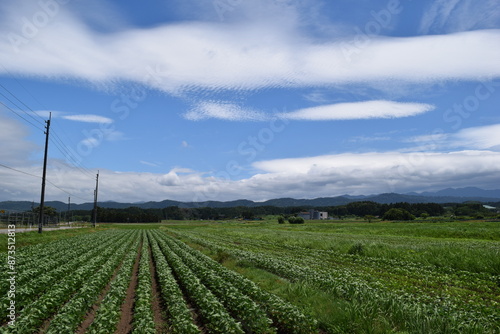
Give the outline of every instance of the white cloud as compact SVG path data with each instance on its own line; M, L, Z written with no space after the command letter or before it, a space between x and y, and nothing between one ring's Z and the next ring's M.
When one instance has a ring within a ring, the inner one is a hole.
M317 40L296 32L298 27L291 24L282 27L277 23L255 21L240 23L204 23L188 22L167 24L145 29L126 29L116 32L101 32L92 30L65 7L61 8L59 14L33 37L22 37L23 25L6 19L0 31L6 37L0 41L0 62L10 73L53 78L74 78L100 84L130 81L171 93L178 93L186 90L203 89L212 91L229 90L250 90L270 88L325 86L354 83L376 83L381 81L422 82L431 83L446 80L479 80L483 77L500 77L500 43L491 42L500 39L500 30L481 30L455 34L404 38L374 37L362 50L341 40ZM353 52L356 59L350 59Z
M250 177L234 180L208 175L204 173L182 168L175 168L165 174L129 172L116 172L100 169L100 201L112 200L124 202L171 199L184 201L231 200L242 198L257 200L284 197L309 198L347 194L355 195L390 192L424 191L429 184L435 189L451 187L475 186L487 189L500 182L500 152L485 150L466 150L443 153L437 152L373 152L357 154L349 153L309 157L271 160L255 162L253 166L258 169L258 173ZM52 160L49 165L48 180L76 197L74 202L83 202L82 197L91 201L93 192L94 178L65 164ZM39 194L40 179L5 169L0 169L0 177L3 181L0 193L0 200L14 200L37 199ZM46 200L65 200L68 194L51 185L47 185ZM24 171L39 174L39 170L35 172L33 168L24 167Z
M397 118L413 116L433 110L435 107L429 104L413 103L403 103L391 101L376 100L374 101L354 102L333 104L302 109L292 112L280 114L279 116L287 119L306 120L345 120L364 119L387 118Z
M475 29L485 29L497 27L500 22L500 11L497 0L439 0L433 2L423 16L420 25L420 32L424 34L432 33L453 32L465 31Z
M491 125L468 128L464 129L452 136L452 144L456 146L465 147L473 149L485 149L500 150L500 124L495 124Z
M256 188L259 186L271 190L275 185L278 189L284 186L289 188L293 195L308 193L314 196L323 196L342 193L355 194L365 194L392 191L409 191L429 185L440 187L473 185L488 188L492 185L487 183L500 178L494 174L500 172L500 153L489 151L458 151L449 153L425 152L413 152L403 153L397 152L369 153L355 154L351 153L291 159L283 159L257 162L253 165L264 172L253 177ZM299 184L292 180L301 180Z
M97 115L89 114L83 114L81 115L68 115L62 116L63 119L80 122L91 123L97 123L108 124L113 123L113 120L109 118Z
M421 144L423 145L421 149L429 150L436 149L454 149L458 148L478 150L500 150L500 123L491 125L472 127L463 129L455 133L447 133L439 132L432 134L412 137L406 140L406 142Z
M7 164L16 165L23 162L26 162L34 152L41 149L38 145L26 140L30 133L27 127L19 122L4 115L4 111L0 107L0 141L2 144L2 148L0 151L0 162Z
M184 117L189 120L196 121L208 119L212 118L231 121L259 121L266 120L268 117L263 113L239 106L231 103L215 102L203 102L184 114Z

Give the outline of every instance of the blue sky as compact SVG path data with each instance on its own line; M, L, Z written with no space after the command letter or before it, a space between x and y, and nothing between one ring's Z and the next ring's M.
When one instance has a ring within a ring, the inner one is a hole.
M282 197L309 198L328 196L440 190L449 187L477 186L486 189L500 188L500 6L496 0L380 1L356 0L231 0L109 1L56 0L22 1L6 0L0 4L0 165L0 200L39 200L44 142L43 124L52 112L47 193L47 200L92 201L95 175L100 171L100 200L131 202L169 199L187 201L248 199L259 200Z

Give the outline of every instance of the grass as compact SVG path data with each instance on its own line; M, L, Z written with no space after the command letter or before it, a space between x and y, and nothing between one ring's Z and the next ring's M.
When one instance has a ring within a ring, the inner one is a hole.
M203 231L208 234L223 235L233 238L246 238L281 245L292 246L309 249L319 249L339 252L344 254L355 253L364 257L409 261L428 266L449 267L455 270L464 270L474 272L484 272L500 276L500 222L405 223L341 223L334 223L307 223L303 225L252 223L243 223L206 224L202 226L189 224L169 226L174 229Z
M310 269L331 272L334 276L336 271L349 273L354 279L374 287L373 293L358 297L346 297L304 281L293 282L256 267L244 261L239 261L223 252L214 252L198 245L190 244L230 268L257 282L260 286L299 306L319 320L322 329L328 333L495 333L500 329L490 325L500 320L498 309L500 303L500 263L499 222L476 221L436 223L421 222L403 223L380 222L376 223L345 222L323 223L307 223L303 225L282 225L266 223L231 223L207 225L171 225L167 229L181 231L237 249L270 255L275 258L307 266L319 259L319 264ZM432 312L419 310L420 303L433 303ZM402 299L383 296L386 292L408 297ZM467 324L468 320L478 323Z

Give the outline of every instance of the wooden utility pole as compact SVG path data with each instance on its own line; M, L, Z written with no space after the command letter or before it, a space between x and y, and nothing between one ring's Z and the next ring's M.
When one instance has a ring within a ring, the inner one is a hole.
M70 197L68 197L68 204L67 215L66 219L67 217L67 223L69 226L70 219L71 221L70 214L70 203L71 205Z
M38 233L42 233L43 224L44 218L44 201L45 191L46 177L47 157L48 153L49 133L51 117L51 113L50 112L49 117L50 118L46 121L46 130L45 134L46 134L45 148L44 159L43 170L42 181L41 196L40 205L39 220Z
M94 210L93 219L93 225L94 229L96 227L97 217L97 207L98 189L99 171L98 172L96 178L96 188L94 192Z

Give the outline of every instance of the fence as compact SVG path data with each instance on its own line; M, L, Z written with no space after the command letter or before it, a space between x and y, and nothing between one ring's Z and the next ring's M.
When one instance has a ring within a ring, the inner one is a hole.
M38 226L39 222L39 216L37 213L29 212L20 212L6 211L2 210L0 213L0 226L14 225L19 226L31 227ZM59 223L59 216L51 217L46 215L44 217L43 226L57 226Z

